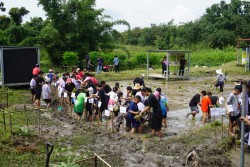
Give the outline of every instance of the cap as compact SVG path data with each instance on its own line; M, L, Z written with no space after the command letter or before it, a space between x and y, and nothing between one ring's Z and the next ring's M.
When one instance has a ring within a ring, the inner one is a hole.
M77 68L76 71L80 71L80 68Z
M141 77L145 77L145 74L141 74Z

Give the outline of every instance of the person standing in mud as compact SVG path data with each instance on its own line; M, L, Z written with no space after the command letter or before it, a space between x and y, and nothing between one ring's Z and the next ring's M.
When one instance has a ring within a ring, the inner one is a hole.
M45 81L43 77L44 76L44 72L43 71L39 71L38 74L38 76L35 81L36 82L35 89L35 104L34 102L35 107L40 107L40 100L42 92L42 87Z
M156 97L152 93L151 89L147 87L145 87L145 94L148 98L148 102L147 105L144 110L140 112L140 116L142 116L144 112L150 111L151 108L153 108L152 120L151 127L152 131L152 135L155 135L157 133L159 137L162 137L161 126L162 128L162 110L160 106L160 104Z
M234 132L233 129L236 125L237 126L238 121L241 116L240 109L240 104L238 100L238 95L241 94L242 90L242 86L240 85L236 85L234 90L230 93L228 98L227 99L227 106L229 114L229 134L233 136L234 136Z
M222 69L218 69L220 70L216 70L217 76L216 80L213 82L215 87L218 88L216 87L220 87L220 91L221 95L223 95L223 91L224 85L226 81L226 76L227 75L223 74Z
M168 57L164 56L162 62L161 60L162 68L162 75L164 75L164 72L167 71L167 67L168 63L167 58Z
M192 115L192 120L195 120L196 113L197 115L199 112L199 110L198 105L202 106L201 105L200 101L202 97L206 95L206 91L201 91L201 92L195 95L190 101L189 105L191 112L187 114L187 119L189 115Z
M102 114L108 107L108 99L105 92L106 83L105 81L101 81L99 85L100 90L99 88L98 95L96 97L102 102L101 104L100 111L100 115L97 116L97 119L100 119L102 115Z
M207 121L209 115L209 111L212 106L212 103L210 97L211 99L212 93L210 92L208 92L207 95L202 98L201 104L202 114L202 120L204 125Z

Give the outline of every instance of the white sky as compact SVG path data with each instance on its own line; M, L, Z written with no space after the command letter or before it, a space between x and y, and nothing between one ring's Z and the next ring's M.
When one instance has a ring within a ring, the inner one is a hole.
M132 28L137 27L147 27L151 25L151 23L155 24L166 23L173 19L175 24L179 24L181 22L185 22L197 19L205 13L206 8L210 6L215 3L218 3L222 0L96 0L97 8L105 8L104 14L110 15L114 20L123 19L129 22ZM4 2L7 9L5 13L6 15L11 7L24 7L31 12L23 19L26 21L30 19L30 17L41 16L39 17L45 18L45 14L41 6L37 6L38 0L0 0L0 2ZM119 30L123 30L127 28L123 26L115 27ZM224 0L229 4L230 0ZM4 14L1 11L0 14Z

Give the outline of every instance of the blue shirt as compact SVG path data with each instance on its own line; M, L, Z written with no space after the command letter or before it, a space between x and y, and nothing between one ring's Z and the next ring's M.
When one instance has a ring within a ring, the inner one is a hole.
M167 113L166 105L168 101L167 100L164 96L161 96L160 100L160 104L162 111L162 115L166 115Z
M98 66L102 66L103 64L103 59L102 58L98 58L97 60L98 64Z
M120 60L116 57L115 56L113 63L114 61L114 65L118 65L119 61Z
M47 77L50 78L50 81L51 83L54 75L53 73L48 73Z
M131 102L129 108L129 110L136 112L140 111L139 110L137 104L133 102ZM132 117L136 115L131 113L130 113L128 114L132 116Z

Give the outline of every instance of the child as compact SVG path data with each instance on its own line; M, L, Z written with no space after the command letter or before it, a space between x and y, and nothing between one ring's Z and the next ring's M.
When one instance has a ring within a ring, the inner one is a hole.
M134 118L136 116L134 115L139 115L139 110L137 104L138 104L140 100L140 96L136 96L132 102L130 104L128 112L129 114L129 118L131 122L132 128L131 133L131 137L132 139L134 132L135 134L136 128L139 128L141 125L139 121Z
M53 70L51 69L49 69L49 74L48 72L47 76L50 80L49 84L51 85L52 82L54 77Z
M36 74L34 75L33 76L30 82L30 88L32 96L32 102L34 102L35 98L34 100L35 96L35 91L36 81L35 80L37 76Z
M212 95L212 93L210 92L208 92L207 95L202 98L201 103L201 108L203 116L202 117L203 124L205 124L208 118L209 111L209 107L212 107L212 103L210 98Z
M47 105L47 109L49 109L51 101L51 90L49 85L50 81L49 77L45 82L45 83L42 87L42 95L43 99L46 103Z

